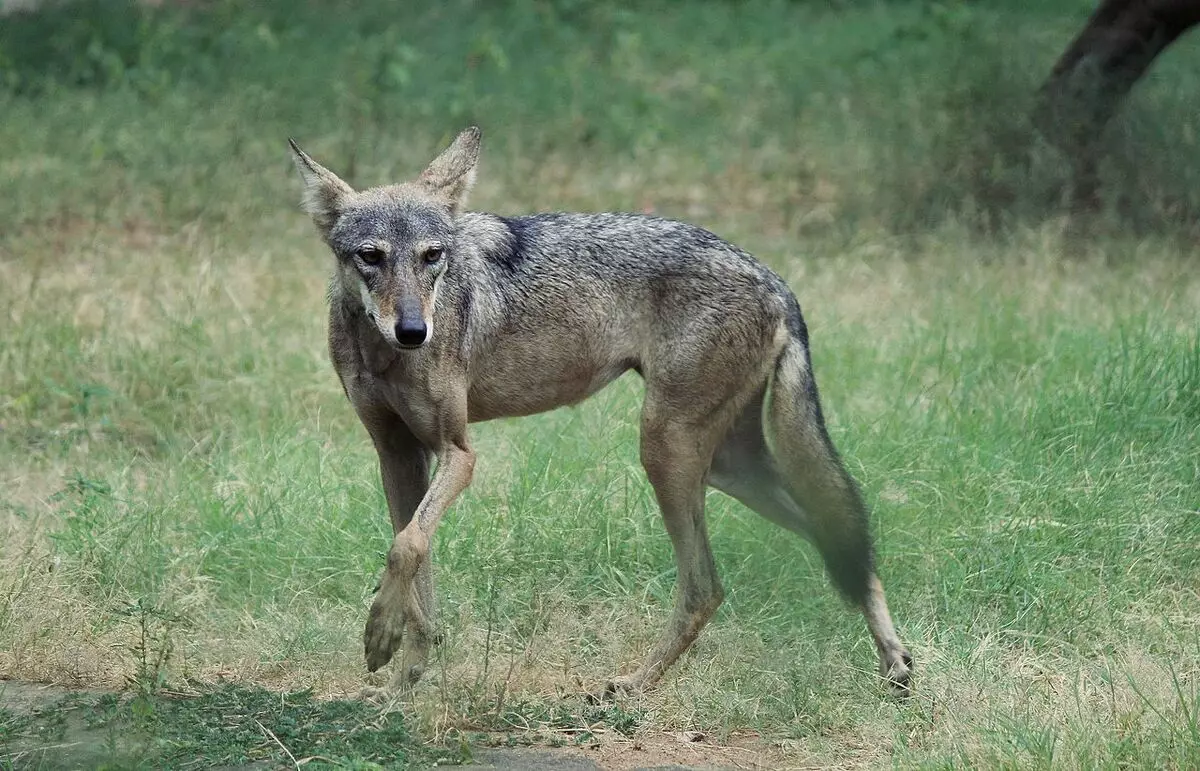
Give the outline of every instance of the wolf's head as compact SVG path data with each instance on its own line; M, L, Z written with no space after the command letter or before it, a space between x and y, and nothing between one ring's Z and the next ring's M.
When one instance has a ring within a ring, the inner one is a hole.
M402 348L418 348L432 338L434 309L440 282L448 264L455 260L455 220L474 181L480 142L480 130L472 126L460 133L451 145L431 162L415 181L356 191L301 150L294 141L288 140L305 185L303 205L338 259L336 279L346 294L361 298L362 306L386 340Z

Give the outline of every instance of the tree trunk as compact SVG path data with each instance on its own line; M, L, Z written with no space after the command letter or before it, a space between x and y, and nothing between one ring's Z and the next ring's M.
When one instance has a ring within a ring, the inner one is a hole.
M1104 127L1119 107L1124 97L1162 51L1192 26L1200 22L1200 0L1103 0L1086 25L1060 58L1039 93L1033 121L1045 138L1068 155L1074 168L1071 204L1073 210L1092 210L1098 206L1097 147Z

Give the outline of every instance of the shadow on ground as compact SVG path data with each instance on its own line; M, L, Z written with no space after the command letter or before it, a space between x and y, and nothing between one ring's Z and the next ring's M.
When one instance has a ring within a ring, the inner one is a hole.
M456 749L424 745L406 732L400 713L385 713L359 701L316 701L309 692L277 693L254 687L226 685L199 689L197 693L146 696L99 691L72 690L56 686L0 680L0 769L189 768L237 770L285 768L403 768L457 765L502 771L595 771L610 768L667 771L734 768L726 765L683 765L673 762L676 752L637 745L632 757L628 752L599 751L595 760L583 748L495 747L464 747ZM700 747L684 754L694 758L703 754Z

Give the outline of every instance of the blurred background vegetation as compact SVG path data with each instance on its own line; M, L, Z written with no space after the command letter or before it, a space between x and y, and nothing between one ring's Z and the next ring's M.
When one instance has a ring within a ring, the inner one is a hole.
M723 176L734 166L757 179L763 201L740 201L773 211L785 232L875 229L909 234L952 219L993 233L1061 214L1069 168L1062 155L1039 139L1029 120L1038 85L1096 5L1090 0L995 0L991 2L707 1L627 3L604 0L450 0L445 3L199 0L150 4L122 0L43 3L40 13L11 13L0 22L0 111L4 112L3 150L5 185L19 193L0 200L0 221L11 223L113 205L129 214L183 221L277 209L287 160L282 141L293 134L330 166L361 182L378 182L412 170L405 148L420 156L468 123L484 127L489 159L589 158L651 163L670 158L671 175L719 191L696 203L659 194L653 204L667 214L721 220ZM1102 222L1111 230L1197 235L1200 210L1200 166L1195 159L1200 87L1196 47L1187 42L1167 51L1102 138ZM516 202L552 208L554 204L508 190ZM646 207L633 193L605 202Z

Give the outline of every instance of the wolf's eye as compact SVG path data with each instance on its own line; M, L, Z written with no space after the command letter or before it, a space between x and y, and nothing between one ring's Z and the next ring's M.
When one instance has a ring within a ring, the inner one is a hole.
M372 247L363 247L357 250L356 254L361 261L368 265L377 265L383 261L384 257L382 250Z
M443 247L437 246L433 246L425 250L422 256L424 262L431 265L439 262L443 259L445 252Z

